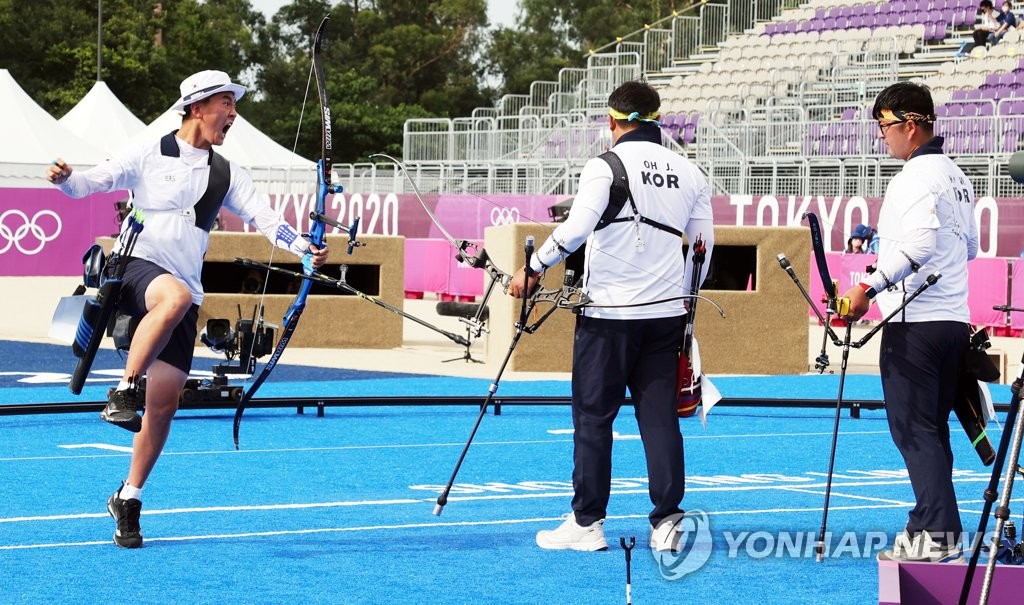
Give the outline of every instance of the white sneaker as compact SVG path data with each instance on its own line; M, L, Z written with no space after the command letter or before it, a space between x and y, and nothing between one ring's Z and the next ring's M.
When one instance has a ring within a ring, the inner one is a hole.
M965 561L961 548L958 544L942 545L932 539L928 531L921 531L913 538L905 531L895 538L892 550L883 550L878 553L877 558L880 561L951 563L961 563Z
M682 533L680 523L684 517L680 514L676 514L665 518L657 526L652 527L649 542L649 547L659 552L679 552L681 549L680 541Z
M540 548L554 550L599 551L608 548L603 532L604 519L598 520L586 528L577 524L574 513L569 513L563 523L556 529L539 531L536 535L536 543Z

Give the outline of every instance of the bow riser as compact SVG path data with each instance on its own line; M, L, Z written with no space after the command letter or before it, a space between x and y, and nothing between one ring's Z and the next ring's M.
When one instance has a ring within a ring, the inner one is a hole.
M314 39L312 63L319 93L322 121L322 156L317 165L318 182L316 210L307 237L311 244L319 249L323 249L325 245L325 223L318 218L324 215L327 195L331 192L332 148L332 135L331 115L326 90L326 83L321 58L323 35L330 17L326 16L320 24ZM238 450L240 423L245 407L272 371L289 343L304 309L308 295L312 287L312 282L304 279L295 299L284 316L282 332L277 346L271 357L251 387L243 395L237 407L234 419L233 436L235 446ZM302 257L303 274L314 275L313 256L311 250Z

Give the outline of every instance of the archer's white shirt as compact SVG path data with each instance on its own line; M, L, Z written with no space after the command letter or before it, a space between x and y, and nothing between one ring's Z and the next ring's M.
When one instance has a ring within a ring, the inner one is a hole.
M888 185L878 221L879 246L877 270L864 280L878 291L876 299L883 317L892 312L933 273L941 274L940 279L915 299L892 320L905 322L946 321L969 322L967 268L967 261L976 257L978 249L978 231L974 216L975 194L970 181L948 157L938 152L912 157ZM908 257L922 265L914 274ZM886 276L893 285L886 291Z
M612 319L637 319L681 316L684 312L683 300L625 308L603 308L599 305L624 305L648 303L689 294L691 263L685 263L680 237L646 224L636 225L633 221L613 223L598 231L594 229L608 204L613 171L603 159L595 158L587 162L581 174L580 185L568 217L539 248L531 261L534 271L560 262L566 256L559 248L573 252L586 241L583 290L596 304L582 312L589 317ZM623 161L636 205L641 215L684 232L691 243L700 234L708 247L701 277L702 282L710 262L714 241L710 188L703 174L685 158L656 143L639 140L626 140L627 134L612 149ZM632 208L627 200L618 216L633 216Z
M86 171L72 173L66 182L58 186L65 193L77 199L95 193L127 189L132 191L132 207L142 209L144 216L144 225L131 255L152 262L184 282L191 292L193 303L200 305L204 295L200 278L204 256L209 246L210 234L195 224L194 206L206 191L210 174L209 151L195 148L174 136L181 157L163 156L159 139L135 147ZM230 162L230 184L222 205L253 225L277 246L301 256L310 245L259 196L249 175L234 162ZM119 238L114 251L120 251L123 238Z

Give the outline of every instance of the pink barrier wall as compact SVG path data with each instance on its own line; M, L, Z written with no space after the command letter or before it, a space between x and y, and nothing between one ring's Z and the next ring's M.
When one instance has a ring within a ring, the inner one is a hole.
M1012 259L994 258L976 258L968 263L968 303L972 324L978 326L1005 327L1007 313L993 310L993 306L1007 304L1007 282Z
M1012 261L1012 283L1009 306L1019 308L1024 308L1024 259L1019 258ZM1014 312L1010 313L1011 320L1010 325L1013 330L1024 330L1024 313L1020 312Z
M455 261L456 249L445 239L407 239L405 243L405 291L410 294L437 293L458 297L476 297L482 295L483 289L484 273Z
M112 202L125 196L121 194L96 195L90 200L71 200L55 189L5 189L0 199L0 275L77 275L81 270L81 255L95 237L115 232ZM327 214L346 224L359 216L361 234L404 235L409 241L437 239L441 244L407 252L406 290L469 296L482 291L482 275L453 263L450 249L413 194L346 193L328 196ZM882 200L875 198L808 196L748 196L715 196L712 201L717 224L735 226L801 226L804 212L813 212L821 218L827 250L841 250L850 231L859 223L873 224ZM566 196L542 195L430 195L423 198L453 237L480 241L486 227L516 222L549 222L549 208ZM980 228L982 257L1018 257L1024 242L1024 199L979 198L975 214ZM303 230L308 229L308 216L316 197L309 193L268 196L273 206L281 210L286 219ZM972 282L972 311L984 320L989 317L973 304L973 297L983 290L991 290L986 301L1005 296L1005 276L994 281ZM850 266L834 266L833 273L844 285L852 282L865 263L851 260ZM221 214L222 228L228 231L249 231L237 217L225 211Z
M1007 274L1009 265L1013 263L1015 270L1022 264L1019 260L996 258L976 258L968 263L968 287L969 293L968 304L972 323L979 326L1003 327L1005 323L1005 313L993 310L993 306L1007 304L1006 297ZM839 282L839 295L862 280L866 266L875 262L875 255L829 253L826 257L831 277ZM812 257L810 272L811 286L809 290L812 300L819 301L824 292L815 262ZM873 320L882 319L877 305L873 305L865 318ZM809 314L814 317L813 311L809 310ZM1024 283L1019 287L1024 291ZM1015 285L1021 280L1014 280ZM1020 319L1024 324L1024 316Z
M82 257L98 236L107 236L119 231L114 204L117 200L128 198L125 192L95 195L80 199L69 198L55 188L37 189L3 189L0 193L0 276L80 275L83 269Z

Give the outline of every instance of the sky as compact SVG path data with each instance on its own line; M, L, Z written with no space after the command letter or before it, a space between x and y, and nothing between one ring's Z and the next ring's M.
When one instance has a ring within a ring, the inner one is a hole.
M511 27L514 23L515 10L518 6L518 0L487 0L488 10L488 17L492 27L500 25ZM280 7L290 3L291 0L250 0L251 5L256 9L264 13L268 20L275 14Z

